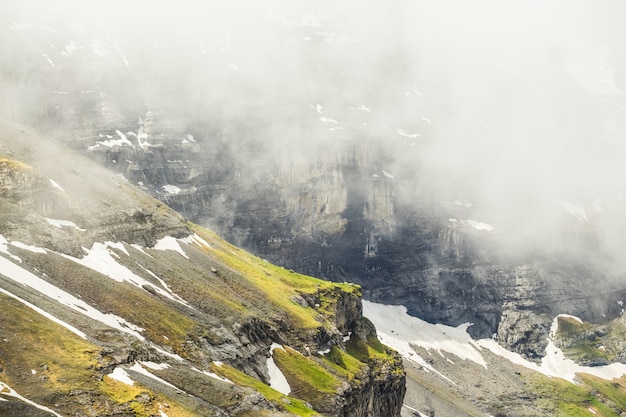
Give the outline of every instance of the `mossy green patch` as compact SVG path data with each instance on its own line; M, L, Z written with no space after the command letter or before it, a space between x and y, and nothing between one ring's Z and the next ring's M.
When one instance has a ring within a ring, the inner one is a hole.
M345 351L335 346L333 346L328 354L324 355L323 358L332 368L336 372L351 380L357 375L364 370L364 363L358 359L350 355Z
M79 337L62 326L55 323L42 316L13 298L0 294L0 302L3 306L0 310L0 360L4 371L0 373L0 377L20 393L36 401L41 395L63 395L79 387L87 387L91 385L95 374L99 368L98 357L100 348Z
M534 374L527 381L531 391L537 396L536 404L548 414L563 417L591 416L618 417L618 413L596 396L594 390L584 385L576 385L567 381L557 378L552 378L539 374Z
M346 343L346 349L349 355L350 355L365 363L372 359L391 359L391 356L387 352L386 348L375 336L369 336L365 342L359 338L353 337Z
M590 387L593 392L612 403L621 410L626 410L626 376L619 379L615 379L610 381L586 374L582 374L578 376L585 386Z
M341 381L336 375L332 373L318 361L319 359L305 356L294 350L287 347L284 349L275 349L273 353L273 357L276 364L285 376L291 388L293 395L310 403L315 407L317 404L321 404L327 396L335 394L340 385Z
M212 371L228 379L238 385L251 388L257 391L263 395L280 409L286 410L298 416L307 417L318 416L319 414L312 409L306 406L303 401L283 394L277 391L258 380L234 368L227 365L218 366L214 365Z
M129 385L113 379L105 375L103 379L99 384L99 389L113 401L117 405L125 408L131 414L136 417L147 417L161 415L160 412L165 407L168 417L193 417L197 415L192 411L188 410L172 401L172 399L159 394L155 394L146 388L136 383Z
M261 290L275 307L287 313L289 317L296 320L295 326L306 329L318 328L321 324L318 318L320 312L327 312L323 309L315 309L311 307L303 307L293 300L294 296L301 294L322 294L338 288L347 293L353 293L360 296L360 287L356 285L332 283L286 270L271 264L240 249L225 242L214 233L198 226L193 225L193 230L212 246L203 250L218 258L223 264L240 272L255 286Z

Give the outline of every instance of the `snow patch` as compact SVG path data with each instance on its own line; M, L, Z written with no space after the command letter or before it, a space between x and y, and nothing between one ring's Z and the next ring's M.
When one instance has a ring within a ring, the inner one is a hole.
M95 242L90 249L82 248L88 253L82 258L75 258L71 256L62 254L64 257L84 266L94 270L118 282L126 282L143 289L147 286L153 288L155 292L174 301L178 302L182 304L187 304L183 299L172 292L167 287L164 289L137 275L127 268L116 261L113 256L118 257L118 255L110 249L116 249L124 253L129 257L129 253L121 242L107 242L103 243Z
M199 246L203 246L208 248L212 248L211 245L199 236L196 234L194 234L187 237L188 238L179 239L180 241L185 243L188 244L195 244Z
M575 383L574 379L577 373L583 373L596 376L603 379L610 380L626 375L626 364L618 363L594 367L582 366L565 357L562 351L554 345L553 338L558 328L558 319L563 316L582 322L578 317L566 315L555 316L551 329L546 354L539 365L529 361L518 354L507 350L491 339L472 340L466 330L469 324L462 325L455 328L438 324L431 324L414 317L407 315L405 306L393 306L378 304L363 300L363 306L364 316L368 317L376 326L381 342L397 350L405 359L413 361L428 371L432 371L449 380L416 354L410 345L416 345L428 350L434 350L443 356L443 352L451 353L463 359L470 360L486 367L486 363L481 353L483 349L506 359L513 363L542 373L548 376L561 378Z
M397 129L396 132L400 135L406 137L415 139L421 137L421 134L417 133L409 133L402 129Z
M384 170L382 170L383 175L387 178L392 179L394 179L394 176L390 173Z
M113 372L107 375L110 378L123 383L127 385L133 386L134 382L123 368L119 367L116 367Z
M51 179L49 179L50 182L54 188L58 189L63 192L65 192L65 191L58 183Z
M165 385L175 389L181 392L185 392L184 391L174 385L151 373L142 367L139 363L136 363L131 367L128 369L130 370L150 378ZM115 369L119 369L119 366L118 368Z
M179 194L182 190L178 187L174 185L167 184L161 187L166 194L171 195L175 195Z
M324 117L320 117L319 120L325 123L331 123L336 124L338 123L337 120L330 118Z
M444 352L452 354L464 360L470 360L486 368L486 363L480 352L476 343L466 331L471 324L467 323L454 327L438 324L434 325L408 315L406 307L402 306L394 306L378 304L363 300L364 316L368 317L375 325L382 342L400 351L406 358L415 362L424 367L435 370L414 352L410 345L417 345L429 351L434 351L445 357Z
M0 234L0 253L3 253L7 255L11 258L19 262L22 262L21 258L18 257L12 254L8 251L8 246L9 242L8 241L4 236Z
M583 373L592 375L607 380L611 380L626 375L626 364L618 363L613 363L608 365L593 367L579 365L570 359L566 358L561 349L555 346L553 339L558 329L558 318L568 318L573 319L582 324L582 320L574 316L564 314L560 314L554 318L548 338L549 342L546 348L546 355L542 358L541 365L541 371L547 375L561 378L569 381L575 383L574 379L577 373Z
M39 314L64 327L70 331L83 339L87 339L86 334L65 322L59 319L47 312L40 308L1 288L0 287L0 292L20 302L33 310Z
M111 139L104 141L97 141L96 145L89 146L88 149L93 150L101 146L112 148L118 146L122 146L127 145L133 147L133 145L128 139L125 134L118 130L116 130L116 134L121 138L119 139ZM108 139L112 136L106 135Z
M183 256L184 258L189 259L189 258L183 250L180 245L176 238L170 236L166 236L158 241L157 242L153 249L158 250L169 250L177 252Z
M194 367L191 367L191 369L197 372L205 375L218 380L234 385L234 383L228 379L211 372L203 370L200 370Z
M169 364L163 363L157 363L149 361L143 361L139 363L141 364L141 365L153 370L162 370L170 368Z
M130 334L140 340L144 340L143 336L139 333L143 329L133 324L118 316L111 314L105 314L94 308L90 305L63 290L40 278L11 262L8 259L0 257L0 270L4 276L14 281L29 287L48 297L49 297L73 310L94 320L102 323L128 334Z
M58 417L64 417L49 408L36 403L18 394L18 393L5 383L0 381L0 391L4 395L10 396L19 400L23 402L31 405L39 409L50 413Z
M468 218L467 222L468 224L477 230L491 231L495 228L494 227L488 224L480 222L473 220L469 220Z
M86 229L79 228L74 222L67 220L61 220L57 219L45 218L48 223L57 228L70 227L74 228L80 231L85 231Z
M276 349L284 349L282 345L276 343L272 343L269 353L269 357L267 360L267 366L270 379L269 383L270 387L283 394L288 395L291 391L289 384L282 372L275 363L273 359L273 351Z

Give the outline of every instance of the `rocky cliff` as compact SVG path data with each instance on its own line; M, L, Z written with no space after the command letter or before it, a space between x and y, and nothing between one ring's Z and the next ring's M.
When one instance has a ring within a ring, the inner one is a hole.
M69 149L30 130L3 121L0 133L0 295L3 301L0 358L1 411L13 415L245 416L252 415L399 416L404 394L404 374L399 356L378 341L374 327L362 316L361 287L351 284L332 284L277 267L223 241L216 234L186 221L182 216L119 177ZM61 164L52 155L63 155Z
M597 323L618 316L625 289L618 245L622 204L610 175L599 185L553 157L513 158L511 154L529 152L525 145L559 133L567 138L546 155L620 155L618 148L592 143L591 138L606 138L605 121L572 116L582 107L592 115L609 115L619 132L621 94L584 94L569 70L568 51L550 49L546 77L532 78L532 70L515 78L506 65L492 101L473 103L465 89L474 78L458 80L458 109L447 101L450 88L419 76L420 70L433 64L437 75L452 66L464 67L465 61L437 66L424 58L417 66L412 48L425 47L403 35L410 28L391 10L379 11L399 24L388 32L393 39L405 39L390 48L378 38L385 19L369 19L364 28L351 13L339 7L332 16L312 6L314 13L280 9L276 14L249 16L216 9L203 16L170 16L168 38L162 39L158 8L145 10L146 20L120 20L117 32L106 26L87 28L64 20L25 24L21 15L4 17L3 33L13 41L3 44L4 113L26 124L34 126L110 169L198 224L210 227L231 242L289 269L333 281L360 283L366 299L407 306L410 313L430 321L456 325L471 321L470 333L478 338L496 334L503 345L537 359L554 315L566 312ZM526 104L524 124L512 109L502 116L496 110L509 95ZM557 188L559 175L537 175L534 166L543 173L567 172L577 178L572 188ZM559 96L552 119L541 112L543 103L551 104ZM584 189L584 202L572 203L566 199ZM468 146L455 147L451 137L468 138ZM608 195L601 204L593 201L597 189ZM142 213L126 212L118 214L131 220ZM516 85L536 86L521 93ZM533 194L532 187L546 191L546 195ZM571 161L585 167L586 158ZM608 166L620 163L610 157Z

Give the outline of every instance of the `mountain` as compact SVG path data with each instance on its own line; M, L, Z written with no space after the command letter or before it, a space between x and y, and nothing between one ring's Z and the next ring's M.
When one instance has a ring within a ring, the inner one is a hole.
M621 361L619 328L626 291L624 268L624 134L626 128L622 4L614 0L585 4L482 0L434 2L401 0L383 4L368 0L359 6L327 1L279 2L181 2L180 7L96 2L88 7L69 0L52 10L30 1L4 8L2 18L2 113L23 125L30 126L114 172L195 223L216 231L230 242L287 269L333 281L360 284L365 300L386 305L404 305L411 317L466 330L476 340L495 339L500 346L538 364L555 342L583 366ZM494 388L480 372L445 369L434 368L456 384L432 385L432 373L419 378L418 398L432 387L439 412L452 413L440 398L472 403L476 413L524 415L524 395L549 397L531 383L518 396L485 396L477 386ZM577 316L584 324L578 336L559 342L550 333L557 316ZM518 369L480 347L484 362L501 368L499 386L517 387ZM534 413L554 414L558 404L544 409L539 403ZM509 410L496 410L492 404L508 404ZM465 386L456 381L471 374ZM614 353L600 355L602 345ZM563 391L550 388L556 399Z
M32 130L4 121L0 133L0 297L2 301L0 360L0 415L248 416L253 415L398 416L404 393L404 374L398 354L379 343L373 325L362 316L361 291L357 285L329 283L277 267L223 241L215 233L194 224L108 170Z

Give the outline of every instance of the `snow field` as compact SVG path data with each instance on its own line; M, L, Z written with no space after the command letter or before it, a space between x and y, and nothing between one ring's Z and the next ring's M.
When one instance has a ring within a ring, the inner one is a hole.
M471 324L467 323L456 327L447 326L439 324L431 324L407 314L406 307L378 304L363 300L363 314L376 325L381 342L395 349L406 359L414 362L429 371L433 371L447 380L451 381L431 366L412 349L411 345L419 346L429 351L433 351L445 358L445 353L450 353L464 360L469 360L487 368L487 363L483 356L484 351L488 351L512 362L551 377L557 377L575 383L576 373L583 373L609 380L626 375L626 364L617 363L596 367L582 366L565 357L564 353L554 345L552 338L558 329L558 317L569 317L581 321L577 317L565 315L556 316L552 325L546 354L539 365L524 359L521 355L507 350L491 339L473 340L466 331Z

